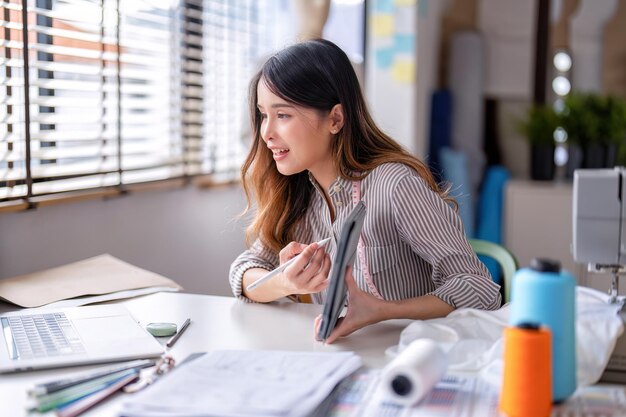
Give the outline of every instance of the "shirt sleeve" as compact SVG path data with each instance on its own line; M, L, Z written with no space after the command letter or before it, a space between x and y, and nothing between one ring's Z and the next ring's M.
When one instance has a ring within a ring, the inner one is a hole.
M244 296L242 286L243 276L247 270L254 268L261 268L270 271L276 268L279 264L278 254L273 252L263 245L258 238L251 247L236 258L230 267L229 278L230 285L234 296L246 302L251 302L253 301Z
M422 179L414 175L407 175L398 182L393 190L392 201L396 225L403 240L408 243L417 254L432 265L432 280L436 288L431 294L456 308L468 307L489 310L500 308L501 298L498 285L494 283L485 265L479 260L466 239L461 220L453 208L436 193L430 189Z

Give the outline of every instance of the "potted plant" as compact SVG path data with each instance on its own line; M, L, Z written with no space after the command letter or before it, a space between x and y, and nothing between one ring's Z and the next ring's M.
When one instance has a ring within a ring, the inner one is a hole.
M626 102L614 96L608 96L602 98L596 110L598 119L598 126L597 134L601 139L605 147L604 167L609 168L615 167L618 148L623 142L626 136Z
M569 155L567 169L567 176L572 179L574 170L584 166L592 165L593 157L589 158L598 149L595 145L595 134L597 121L594 113L590 110L588 94L573 93L565 98L564 109L560 119L563 127L567 133L568 153Z
M519 129L528 139L531 146L531 178L534 180L552 180L554 177L554 152L555 148L554 137L554 131L559 125L559 117L551 106L541 105L533 105L528 111L526 119L522 120L519 125Z
M626 134L626 105L623 100L610 96L603 96L593 93L573 93L565 99L565 109L562 116L562 124L568 135L568 142L570 150L570 157L575 156L573 150L578 147L583 150L582 168L601 168L614 166L619 145L623 142ZM577 169L581 165L573 167ZM568 163L568 174L570 169Z

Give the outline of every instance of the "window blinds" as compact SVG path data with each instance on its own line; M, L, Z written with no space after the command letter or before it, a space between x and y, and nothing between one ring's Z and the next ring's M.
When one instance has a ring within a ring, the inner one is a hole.
M21 3L13 2L2 2L0 8L0 30L2 34L0 40L0 199L17 198L28 195L26 180L29 167L27 163L26 146L24 139L26 135L25 96L23 40L23 20Z
M248 80L256 68L263 27L269 27L261 10L267 5L263 1L243 0L25 0L0 2L0 59L2 63L0 77L0 201L33 197L55 193L114 186L203 174L236 174L249 144L244 138L248 116L246 102ZM24 48L24 21L27 25L28 43Z
M204 127L203 140L196 148L198 152L194 152L192 161L194 168L203 172L220 172L227 171L229 166L240 166L249 143L248 138L243 136L246 132L250 134L245 124L249 123L248 107L246 101L248 92L247 85L251 74L260 67L259 57L255 54L261 47L253 43L260 38L260 28L253 23L264 3L251 0L244 0L227 2L209 0L204 2L206 9L204 13L206 23L203 28L202 45L203 52L202 69L205 87L202 119L201 123Z

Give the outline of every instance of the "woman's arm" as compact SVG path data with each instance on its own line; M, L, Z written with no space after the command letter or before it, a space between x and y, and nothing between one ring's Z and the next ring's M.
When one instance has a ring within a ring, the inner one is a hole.
M421 320L444 317L451 313L455 308L433 295L428 294L423 296L403 300L393 301L384 301L385 305L380 318L378 321L401 318Z
M395 225L403 241L410 245L413 251L433 266L431 278L436 288L430 294L456 308L465 307L493 310L500 307L501 299L498 285L494 283L487 269L477 257L468 242L460 219L456 212L434 192L416 175L407 175L398 182L393 190L392 199Z
M244 293L244 275L250 270L255 270L269 272L278 266L279 262L279 258L277 254L265 247L258 238L251 246L251 247L242 253L235 259L231 265L229 273L229 281L233 295L240 300L249 302L253 300L246 297Z

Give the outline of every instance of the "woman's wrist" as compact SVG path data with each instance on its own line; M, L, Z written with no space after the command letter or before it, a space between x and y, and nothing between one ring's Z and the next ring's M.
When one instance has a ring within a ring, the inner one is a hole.
M269 272L260 268L253 268L245 272L242 281L242 295L256 302L271 302L287 296L291 294L286 286L281 274L274 277L260 286L251 291L247 291L246 287Z
M276 278L276 289L278 293L285 297L293 295L297 295L297 291L293 287L287 279L284 273L280 273Z
M386 301L385 310L382 314L383 320L396 319L406 319L423 320L448 316L455 308L437 297L431 294L414 298L394 301Z

